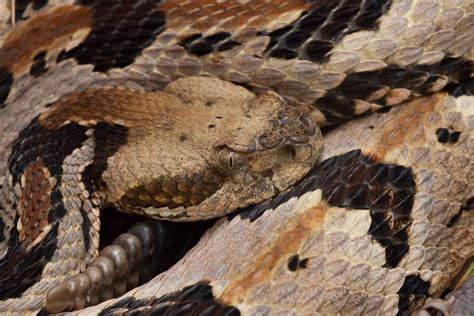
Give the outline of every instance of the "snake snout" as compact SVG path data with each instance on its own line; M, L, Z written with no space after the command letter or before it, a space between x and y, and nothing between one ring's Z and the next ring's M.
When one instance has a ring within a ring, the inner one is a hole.
M260 146L268 150L280 146L284 146L288 144L305 144L311 142L311 138L317 133L318 129L313 120L307 115L298 111L297 109L290 107L283 110L278 113L278 119L273 122L271 129L263 133L258 137L257 142Z

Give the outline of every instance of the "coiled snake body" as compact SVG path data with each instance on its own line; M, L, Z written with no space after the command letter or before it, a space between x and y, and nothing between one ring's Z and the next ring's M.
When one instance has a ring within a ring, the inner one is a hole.
M41 311L49 291L55 288L68 293L50 297L46 310L53 311L65 301L68 309L98 302L88 292L91 274L61 284L84 269L98 252L99 209L109 203L123 211L162 219L193 220L219 216L261 202L233 217L221 219L182 260L167 271L118 300L105 302L83 312L94 313L245 314L311 313L338 314L404 314L420 307L426 297L439 297L473 253L472 200L473 98L465 95L472 90L474 6L471 1L398 0L310 1L129 0L52 1L43 8L35 2L15 13L25 19L3 35L0 62L0 312ZM321 163L314 165L322 149L320 133L314 122L326 129L378 109L390 111L350 122L326 134ZM108 254L111 266L118 255ZM97 279L105 283L105 274Z

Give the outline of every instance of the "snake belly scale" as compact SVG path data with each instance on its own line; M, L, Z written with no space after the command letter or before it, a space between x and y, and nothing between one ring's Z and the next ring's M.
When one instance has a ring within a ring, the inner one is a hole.
M0 35L0 312L39 311L44 307L48 291L63 283L72 288L91 276L67 280L82 271L98 256L101 207L113 206L122 211L160 219L186 221L222 216L242 207L247 211L220 221L187 256L174 267L121 300L106 303L88 312L125 313L139 309L172 313L191 304L193 313L210 310L249 314L319 311L324 314L413 312L429 296L439 296L472 253L472 185L469 181L472 144L472 99L466 96L472 90L474 6L471 1L399 0L288 1L204 0L51 0L41 4L31 1L16 8L17 26L2 25ZM328 129L378 109L390 112L352 122L327 134L323 153L320 126ZM232 262L244 257L245 249L252 257L239 269ZM84 307L98 301L90 298L73 305ZM366 284L355 277L365 273L370 281ZM442 90L448 91L430 97L420 96ZM323 163L315 165L322 152ZM406 101L402 108L390 109Z

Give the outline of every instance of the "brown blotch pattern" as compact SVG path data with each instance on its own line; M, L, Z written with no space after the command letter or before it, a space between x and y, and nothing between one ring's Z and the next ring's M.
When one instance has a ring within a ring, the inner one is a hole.
M220 298L225 304L235 304L243 300L249 289L261 283L267 282L272 273L272 269L276 266L279 259L288 255L294 254L299 248L302 242L313 229L322 225L324 221L325 213L327 206L323 202L318 205L310 207L297 217L298 222L296 226L280 234L278 238L270 249L259 256L254 267L244 275L237 277L228 285Z
M46 112L39 116L39 121L42 126L50 130L57 129L67 121L71 121L85 125L93 126L101 121L109 124L124 123L121 125L144 125L143 120L152 120L151 115L156 115L156 106L150 106L156 103L156 98L151 94L146 95L135 91L124 89L90 89L90 90L63 98L54 104L50 111ZM166 96L161 96L161 99L166 99Z
M24 25L10 32L7 36L0 51L0 68L4 68L17 75L28 69L34 58L40 51L47 51L53 43L66 36L71 36L79 30L89 28L91 23L90 8L73 5L66 5L58 8L53 11L38 15L26 21Z
M379 145L375 147L376 149L370 154L375 155L376 159L382 159L385 153L388 149L402 145L408 139L415 137L416 127L423 124L422 118L426 115L425 114L434 110L434 105L445 95L441 94L438 94L432 97L421 97L413 101L414 106L402 108L397 116L399 120L391 120L380 132L380 138ZM434 97L436 101L432 101Z
M48 224L48 210L51 206L50 195L53 189L52 178L50 173L41 160L38 160L30 165L25 171L22 177L22 185L21 196L19 200L18 210L20 218L19 219L21 226L18 227L19 231L19 240L25 247L32 246L35 239L42 234L44 229Z
M261 29L269 25L277 19L281 19L285 16L291 16L298 17L301 12L308 9L312 6L308 1L298 0L293 1L283 0L268 1L260 0L249 1L245 3L238 1L228 1L222 2L215 0L197 0L193 1L169 0L160 5L160 9L164 12L167 18L167 27L171 28L185 26L195 30L204 32L213 28L215 25L219 25L221 29L230 32L235 31L244 26L254 27L258 29Z

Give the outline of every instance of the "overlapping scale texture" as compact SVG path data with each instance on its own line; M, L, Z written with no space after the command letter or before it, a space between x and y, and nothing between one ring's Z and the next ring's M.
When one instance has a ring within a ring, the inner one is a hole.
M154 309L164 308L169 303L155 299L207 282L212 288L213 300L234 307L242 314L282 313L289 314L311 313L356 315L363 314L380 315L411 312L422 306L426 297L440 295L463 264L473 253L472 213L469 208L473 183L467 182L472 173L467 154L472 151L468 121L472 119L467 109L472 105L472 97L455 98L438 94L411 102L386 114L375 115L343 126L326 137L327 148L321 164L305 179L292 189L257 207L227 220L220 220L181 261L146 286L134 292L132 305L129 297L112 305L105 304L86 312L108 308L132 312L138 306ZM439 142L436 132L441 127L460 133L456 143ZM405 243L403 248L392 247L385 242L399 242Z

